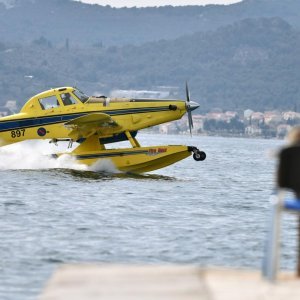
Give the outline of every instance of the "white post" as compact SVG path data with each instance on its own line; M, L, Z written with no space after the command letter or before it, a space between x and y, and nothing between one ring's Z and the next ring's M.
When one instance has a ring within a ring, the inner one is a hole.
M279 267L280 245L281 218L281 214L283 206L283 195L279 194L278 196L272 195L270 199L271 205L271 213L267 235L267 242L266 246L265 253L263 268L263 276L271 281L275 281Z

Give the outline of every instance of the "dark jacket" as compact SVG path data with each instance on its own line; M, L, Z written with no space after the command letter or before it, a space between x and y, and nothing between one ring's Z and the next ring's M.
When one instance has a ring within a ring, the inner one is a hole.
M300 143L283 149L280 153L279 160L278 174L277 179L277 183L279 187L284 188L290 189L295 192L298 199L300 199Z

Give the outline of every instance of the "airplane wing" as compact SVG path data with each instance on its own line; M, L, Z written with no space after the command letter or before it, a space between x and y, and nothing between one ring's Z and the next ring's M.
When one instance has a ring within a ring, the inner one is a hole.
M108 114L102 113L92 113L73 119L65 123L64 125L71 130L68 136L75 141L81 138L87 138L94 134L98 134L100 136L105 136L113 134L119 131L120 127Z

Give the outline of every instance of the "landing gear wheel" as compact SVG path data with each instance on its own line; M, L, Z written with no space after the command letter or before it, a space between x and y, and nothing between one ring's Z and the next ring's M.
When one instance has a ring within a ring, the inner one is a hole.
M193 154L193 158L197 161L202 161L206 159L206 153L202 151L199 151L199 150Z

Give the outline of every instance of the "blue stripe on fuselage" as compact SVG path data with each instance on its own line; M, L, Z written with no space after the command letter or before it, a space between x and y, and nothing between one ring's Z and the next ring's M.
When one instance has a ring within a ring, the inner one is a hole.
M4 131L13 130L24 128L43 126L61 123L89 114L94 113L103 113L107 114L111 116L128 114L137 113L156 112L161 111L166 111L170 109L167 105L166 107L152 108L144 108L126 109L107 111L94 111L83 113L77 113L61 115L41 117L23 119L15 120L0 121L0 132Z

